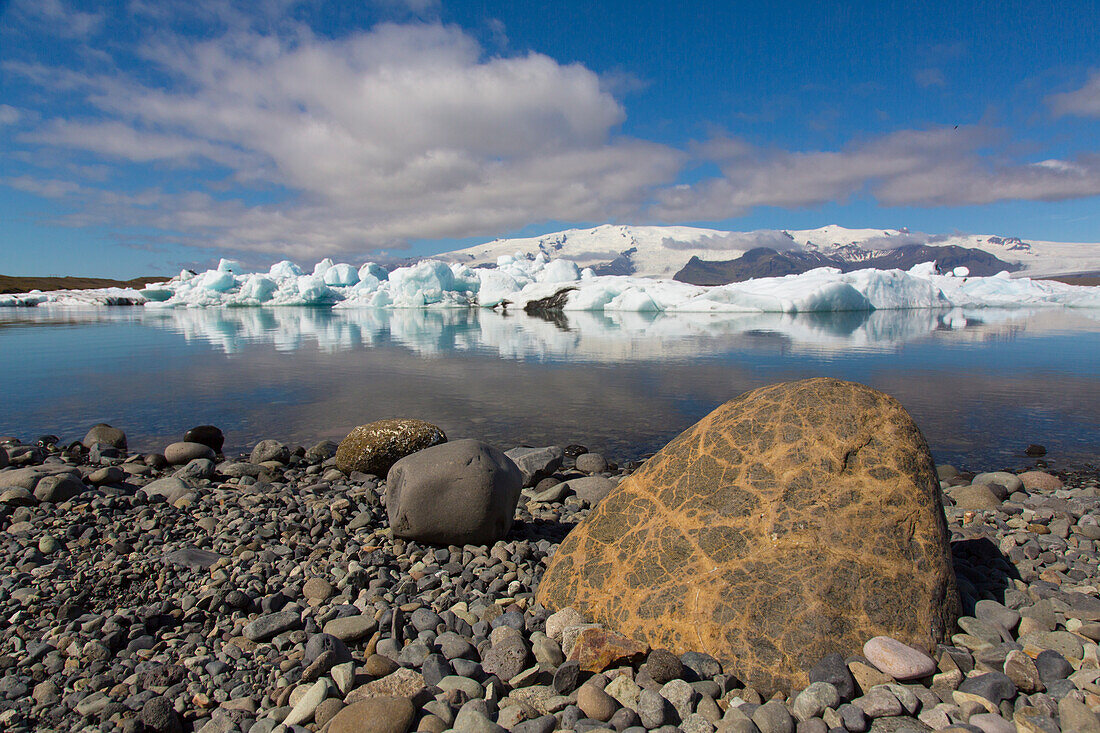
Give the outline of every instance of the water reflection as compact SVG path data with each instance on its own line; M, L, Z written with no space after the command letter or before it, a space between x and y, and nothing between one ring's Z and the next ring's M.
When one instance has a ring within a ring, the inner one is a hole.
M186 340L208 343L226 354L240 354L251 344L270 344L283 353L310 347L328 353L396 343L422 356L465 351L493 353L501 358L523 360L580 360L606 362L682 358L699 354L701 342L710 350L720 343L739 344L766 336L792 350L814 352L888 351L931 336L962 342L988 340L1028 331L1095 329L1100 325L1100 311L1063 309L967 309L813 313L796 315L769 313L735 314L600 312L572 312L544 318L471 309L421 310L293 308L68 310L36 308L35 321L77 323L108 320L135 321L183 335Z
M46 432L77 440L98 420L125 427L133 446L159 449L195 424L214 423L226 430L228 451L244 450L263 437L305 444L324 438L340 439L355 425L394 415L420 417L442 426L451 437L477 437L502 446L582 442L619 459L637 457L658 448L723 401L770 382L829 375L866 383L897 397L914 416L938 458L974 467L1017 465L1028 442L1046 443L1056 464L1093 462L1100 453L1100 375L1094 367L1100 348L1100 311L1061 309L887 311L801 315L757 314L570 313L547 320L480 310L337 310L305 308L155 310L142 308L79 310L39 308L0 312L0 433L31 438Z

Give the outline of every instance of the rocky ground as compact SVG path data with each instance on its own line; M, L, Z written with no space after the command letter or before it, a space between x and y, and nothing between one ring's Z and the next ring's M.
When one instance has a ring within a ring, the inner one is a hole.
M424 731L683 730L689 733L956 730L985 731L1100 731L1100 599L1100 485L1095 474L966 474L940 467L963 609L959 632L931 658L879 636L854 658L826 657L810 671L810 686L764 697L707 655L648 649L588 624L570 609L551 615L533 602L536 585L558 543L633 465L617 466L578 446L568 447L561 467L547 473L554 452L520 451L516 456L528 482L508 538L491 546L431 547L394 539L388 530L382 481L372 475L337 471L331 442L297 450L268 440L235 460L177 443L158 454L125 453L124 440L107 433L93 449L7 442L0 454L0 611L5 627L0 647L0 730L191 731Z

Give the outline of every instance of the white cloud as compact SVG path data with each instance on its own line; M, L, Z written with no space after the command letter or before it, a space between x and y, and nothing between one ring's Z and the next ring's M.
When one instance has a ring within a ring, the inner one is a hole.
M239 181L279 184L297 195L282 206L248 206L164 197L165 228L200 230L232 247L314 255L333 248L361 250L398 244L405 239L497 234L539 220L582 220L631 215L651 194L654 187L675 179L684 154L668 147L615 135L625 113L615 98L602 89L600 77L580 65L563 65L541 54L486 58L477 43L461 30L436 24L380 25L373 30L336 41L304 35L294 42L247 32L193 45L175 39L148 52L158 65L179 78L172 88L151 88L120 76L59 79L70 88L82 87L107 120L53 120L23 138L31 142L73 148L138 163L189 164L201 158L230 167ZM46 81L51 75L29 69Z
M26 22L30 22L44 27L52 35L66 38L83 39L98 33L106 19L103 13L78 11L61 0L16 0L11 9Z
M946 87L946 82L942 69L932 67L919 69L914 72L914 79L918 85L925 88L935 86Z
M17 123L22 117L20 110L7 104L0 104L0 125L11 125Z
M1010 199L1057 199L1100 194L1100 163L1095 156L1024 163L997 151L998 138L983 128L903 130L850 143L836 150L766 150L735 137L718 135L684 150L619 134L626 113L616 97L632 84L539 54L491 55L464 30L436 23L383 24L335 39L320 37L289 19L285 9L295 0L265 0L255 17L213 0L194 0L194 12L213 16L222 35L198 41L164 29L136 47L147 67L131 74L98 63L70 70L14 59L3 66L43 92L87 103L80 117L48 119L15 138L30 147L12 152L31 171L5 184L64 200L75 207L64 223L159 230L174 240L198 246L307 257L401 247L407 240L498 235L541 221L585 222L659 220L684 222L729 219L761 206L805 207L867 195L886 205L970 205ZM159 189L112 191L103 164L115 166L126 181L147 179L133 169L176 173ZM717 164L723 175L688 185L672 185L690 162ZM75 189L58 180L77 168L99 171ZM156 18L159 4L131 0L132 12ZM18 119L22 110L0 105L0 124ZM151 87L148 78L171 80Z
M1046 100L1055 115L1062 116L1100 117L1100 70L1095 70L1090 75L1085 84L1080 88L1071 92L1062 93L1051 95Z
M1100 194L1100 157L1083 155L1076 161L1049 160L1034 164L997 160L979 152L995 143L995 135L979 127L900 131L831 151L792 152L758 150L733 139L704 149L716 155L724 175L691 185L674 186L660 193L654 213L664 220L718 220L744 214L756 206L803 207L845 200L865 193L885 205L957 206L986 204L1006 200L1059 200Z

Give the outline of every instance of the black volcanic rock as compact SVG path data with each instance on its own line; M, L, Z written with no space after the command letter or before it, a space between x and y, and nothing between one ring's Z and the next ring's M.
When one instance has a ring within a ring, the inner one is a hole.
M696 285L719 285L759 278L798 274L820 267L834 267L846 272L862 269L908 269L918 264L935 261L940 271L948 271L960 266L968 267L972 276L990 276L1002 271L1015 271L1021 269L1021 265L1004 261L989 253L976 249L953 246L933 246L914 244L872 253L867 259L854 261L813 252L791 251L782 252L769 248L755 248L744 253L739 259L721 261L705 261L693 256L672 279Z

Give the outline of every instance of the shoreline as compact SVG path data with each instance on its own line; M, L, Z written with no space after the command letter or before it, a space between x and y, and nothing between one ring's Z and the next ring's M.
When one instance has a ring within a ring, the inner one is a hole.
M654 683L637 663L599 673L562 672L571 643L533 600L538 581L557 545L612 485L632 470L588 458L580 471L568 448L562 466L522 494L511 532L496 545L441 548L392 538L383 504L384 479L335 469L331 441L294 452L273 442L247 460L199 458L165 467L162 454L126 454L103 445L89 454L9 445L6 452L25 465L0 469L0 486L17 473L32 490L0 489L0 522L5 572L0 580L0 610L11 626L0 648L0 719L7 730L68 730L99 722L127 730L228 731L322 730L341 709L392 694L412 702L408 729L518 730L524 733L609 728L589 698L597 697L622 726L706 731L747 730L740 718L760 720L767 695L744 684L708 657L698 655L656 690L694 689L689 709L639 710L638 697L601 697L580 687L649 689ZM1019 488L987 505L965 493L975 476L940 467L946 515L965 613L986 618L973 602L996 597L999 610L1017 619L1000 647L973 635L985 628L968 620L950 653L937 653L940 675L953 664L1003 667L1012 648L1057 647L1063 676L1038 683L1045 692L1017 692L992 707L1002 717L1072 715L1100 702L1093 676L1100 609L1092 608L1100 577L1096 551L1100 543L1100 481L1095 473L1067 475L1064 488ZM871 691L808 716L833 722L847 718L931 726L993 712L964 705L931 679L895 685L879 707L870 705ZM805 707L794 689L766 712L786 721ZM506 637L504 626L525 651L510 665L493 651ZM634 682L609 683L628 671Z

